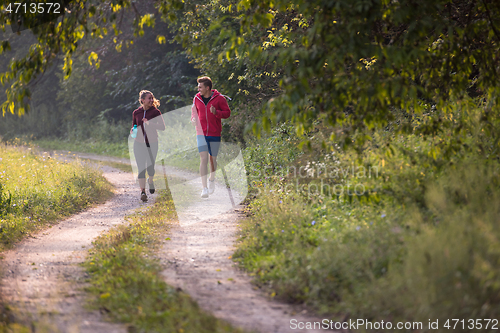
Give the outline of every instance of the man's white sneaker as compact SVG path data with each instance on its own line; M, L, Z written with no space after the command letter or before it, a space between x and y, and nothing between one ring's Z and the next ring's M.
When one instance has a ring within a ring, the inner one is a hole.
M210 195L214 193L215 189L215 178L213 181L209 180L209 188L208 186L209 192L208 192Z
M204 187L206 188L203 188L201 195L201 198L208 198L209 194L208 192L208 188Z

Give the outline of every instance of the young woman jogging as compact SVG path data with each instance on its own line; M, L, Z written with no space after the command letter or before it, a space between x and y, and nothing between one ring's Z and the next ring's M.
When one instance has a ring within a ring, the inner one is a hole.
M148 198L145 191L146 179L145 175L147 169L149 190L152 195L155 191L154 182L155 166L155 162L158 150L158 135L157 131L161 131L165 130L165 124L161 112L157 109L160 105L160 101L155 98L151 91L143 90L139 94L139 100L141 107L133 111L133 120L132 127L130 131L131 136L134 130L134 125L137 125L137 133L134 141L134 145L133 149L138 169L138 179L141 190L141 200L145 202Z

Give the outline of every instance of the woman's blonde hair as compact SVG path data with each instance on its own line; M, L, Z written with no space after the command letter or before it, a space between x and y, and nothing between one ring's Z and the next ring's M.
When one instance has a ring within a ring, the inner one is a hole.
M139 101L141 104L142 106L142 100L146 98L147 94L151 94L153 97L153 106L157 108L160 106L160 101L154 97L153 93L147 90L141 90L139 94Z

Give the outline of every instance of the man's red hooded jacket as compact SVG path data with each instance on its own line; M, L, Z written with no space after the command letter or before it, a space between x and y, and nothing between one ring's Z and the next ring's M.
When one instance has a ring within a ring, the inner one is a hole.
M200 92L194 97L192 111L191 119L196 121L196 131L197 135L214 136L221 136L222 125L221 124L221 119L229 118L231 112L225 97L213 88L211 98L206 106L203 101ZM215 107L216 111L215 115L209 110L212 105Z

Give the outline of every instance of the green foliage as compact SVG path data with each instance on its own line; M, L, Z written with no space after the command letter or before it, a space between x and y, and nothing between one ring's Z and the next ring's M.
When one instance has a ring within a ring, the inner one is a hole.
M44 73L36 78L30 87L31 95L30 103L31 112L21 117L7 112L0 124L0 132L5 140L25 135L36 139L56 137L72 143L89 142L115 143L125 141L130 129L132 111L139 106L138 99L138 92L143 89L151 90L161 102L160 108L163 112L190 104L195 85L195 79L198 73L189 62L184 52L174 43L158 43L155 36L168 30L165 23L158 23L150 27L144 24L147 33L141 38L134 37L133 16L125 12L120 20L123 27L119 37L104 33L100 38L94 39L89 35L83 36L72 58L72 75L68 78L64 78L62 57L55 59L53 64L44 69ZM2 37L10 42L12 50L0 55L0 72L9 71L11 58L19 59L25 56L28 51L26 46L37 42L35 34L25 30L22 35L3 33ZM0 100L7 100L9 96L5 95ZM143 10L150 10L145 3ZM170 40L168 33L164 38Z
M7 89L3 106L3 116L8 112L22 115L29 108L31 98L39 102L33 95L33 83L38 82L53 64L62 65L61 79L66 80L57 95L63 104L59 106L66 122L77 117L84 118L107 114L106 119L123 120L123 110L135 108L138 92L145 88L155 92L160 99L171 108L183 106L194 85L193 79L197 74L189 64L183 53L177 45L165 42L169 36L165 36L165 24L156 22L151 0L137 4L127 1L111 2L95 1L69 1L65 15L58 20L34 27L29 31L25 31L21 37L4 32L2 36L4 42L0 51L1 81L3 85L12 84ZM2 11L0 15L0 24L3 28L10 23L7 13ZM25 40L21 52L17 46L16 38ZM27 17L26 23L29 27L32 22L33 17ZM57 96L51 93L52 100ZM162 38L156 38L161 32ZM67 112L74 107L73 112Z
M374 321L422 321L453 318L497 318L499 311L497 259L498 237L498 205L492 204L500 193L498 181L498 107L494 104L462 100L453 104L448 114L434 110L430 114L411 118L404 112L393 112L394 121L385 128L369 132L372 140L364 144L358 152L342 149L340 145L322 146L322 142L331 135L332 129L318 124L316 130L307 134L313 149L290 159L284 177L280 169L270 172L263 166L254 173L269 172L253 184L256 197L249 205L247 212L251 216L244 224L238 248L234 256L272 296L295 302L303 302L324 313L348 315L355 318L369 318ZM255 142L247 149L257 162L265 156L283 156L282 147L278 145L273 151L272 137ZM414 134L400 134L400 128L409 125ZM479 118L488 113L488 127ZM366 134L358 130L353 139ZM429 135L419 134L422 129L429 130ZM458 132L457 126L467 126Z
M91 275L90 281L91 285L89 289L95 298L91 303L105 310L113 320L130 324L130 330L137 330L147 332L242 332L219 320L203 312L195 302L191 300L187 294L176 290L166 284L161 276L161 267L156 259L152 259L153 252L159 245L169 226L165 221L176 219L173 201L168 191L160 191L158 198L154 205L147 209L128 217L130 224L112 229L109 233L103 235L96 240L85 265L86 269Z
M127 142L112 143L105 141L94 140L74 141L55 139L44 139L33 141L33 144L48 150L68 150L74 152L78 152L91 153L110 156L129 158L129 150Z
M417 115L427 112L426 103L446 112L446 102L452 97L461 97L468 94L488 96L490 100L498 98L498 67L494 60L497 53L499 35L497 29L500 6L497 2L472 0L403 2L382 0L353 2L349 0L331 1L324 0L304 1L229 0L204 3L197 1L162 0L160 6L163 16L174 23L178 29L178 38L193 56L203 72L215 77L226 93L241 96L237 106L247 104L249 99L257 101L257 109L264 104L273 123L291 119L299 132L312 129L315 118L325 117L330 125L348 124L340 137L353 135L357 129L387 125L393 118L392 108L398 108ZM218 59L218 67L212 65ZM262 125L266 129L265 116ZM261 127L254 127L257 133Z
M265 186L273 181L281 184L288 173L287 168L291 162L297 159L302 153L297 146L299 139L295 134L291 125L284 123L274 128L268 137L260 139L253 138L248 141L248 146L243 150L249 184L250 194L255 195L266 190Z

